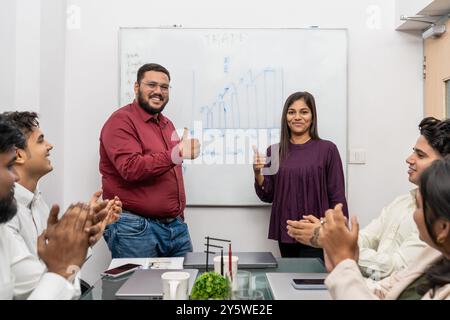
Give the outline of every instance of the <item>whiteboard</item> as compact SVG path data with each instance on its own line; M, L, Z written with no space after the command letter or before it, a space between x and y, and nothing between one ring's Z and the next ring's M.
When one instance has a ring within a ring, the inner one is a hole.
M334 142L338 146L346 174L347 136L347 34L345 29L272 29L166 28L121 28L119 32L120 78L120 107L130 103L134 98L133 86L138 68L145 63L158 63L166 67L171 75L170 101L163 112L174 124L180 135L184 127L189 127L192 136L199 139L202 145L200 158L183 163L187 204L194 206L253 206L266 205L255 195L252 165L253 152L251 147L254 143L263 152L270 144L278 142L281 114L285 100L292 93L298 91L308 91L315 96L318 115L318 127L320 137Z

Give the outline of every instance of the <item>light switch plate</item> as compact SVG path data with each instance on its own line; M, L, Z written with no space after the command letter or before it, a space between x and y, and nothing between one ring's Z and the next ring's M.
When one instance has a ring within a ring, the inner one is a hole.
M350 149L349 152L349 163L352 164L365 164L366 162L366 153L365 149Z

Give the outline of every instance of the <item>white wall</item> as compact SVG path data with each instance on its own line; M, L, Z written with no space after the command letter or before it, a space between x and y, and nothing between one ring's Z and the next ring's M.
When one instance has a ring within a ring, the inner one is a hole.
M66 0L41 0L41 36L40 59L40 123L46 137L55 146L51 152L52 163L54 168L53 172L42 179L41 190L46 196L47 203L63 203L64 191L63 187L64 181L64 149L66 144L64 140L65 134L64 112L65 98L65 53L66 19L65 15L66 9Z
M14 105L15 71L15 38L16 4L15 0L4 0L1 5L0 16L0 96L0 111L6 110Z
M64 59L57 53L54 67L47 58L41 57L40 66L46 64L47 76L41 75L41 95L45 93L45 103L52 103L51 109L42 107L42 118L50 119L56 111L56 121L46 121L44 130L61 135L55 140L63 151L58 175L64 177L54 185L46 180L47 198L60 199L62 191L64 207L72 201L86 199L101 184L98 169L98 136L102 124L118 106L118 27L153 26L180 24L186 27L306 27L312 25L329 28L348 28L349 51L348 148L364 148L367 152L365 165L348 165L348 200L351 213L358 215L363 226L380 213L381 208L397 195L405 192L411 187L407 181L405 160L417 136L417 125L422 116L422 80L421 75L422 41L419 37L395 31L395 2L390 0L356 0L336 1L330 0L308 1L282 0L275 2L266 0L230 1L221 3L205 0L190 1L176 0L160 1L138 0L67 0L67 5L71 7L71 27L63 37L59 32L55 39L58 49L65 48ZM278 255L277 243L267 240L269 213L267 208L212 208L186 208L186 215L196 251L202 250L203 237L207 235L230 238L234 241L235 250L271 250ZM50 46L48 35L51 31L42 24L42 39ZM53 85L57 103L51 99ZM77 22L77 7L80 11L79 26ZM181 108L170 104L168 108ZM30 63L36 63L33 55ZM63 101L59 95L64 91ZM250 185L252 181L241 181ZM62 73L65 80L59 80ZM46 55L41 47L41 55Z
M64 109L65 89L64 72L65 46L66 0L5 0L1 2L0 21L0 112L13 110L28 111L37 111L40 115L40 121L46 137L50 141L55 145L55 149L51 152L54 172L43 179L42 190L50 203L63 203L63 165L62 152L64 144Z
M10 110L15 107L18 110L28 110L39 111L40 77L40 0L6 0L1 2L0 20L0 111Z
M23 110L27 110L31 108L35 111L39 111L40 87L40 24L41 20L40 9L40 1L26 0L16 0L16 28L15 67L15 98L14 105Z

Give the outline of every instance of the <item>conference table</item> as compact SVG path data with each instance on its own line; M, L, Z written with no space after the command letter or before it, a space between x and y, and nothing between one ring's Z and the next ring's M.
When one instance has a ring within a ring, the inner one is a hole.
M244 269L245 270L251 272L254 283L254 289L263 291L264 299L267 300L273 300L274 298L268 281L265 273L325 273L326 270L321 259L311 258L276 258L278 266L274 268ZM86 292L82 295L81 299L92 300L116 300L115 294L119 289L131 275L131 273L118 278L101 278ZM206 270L199 269L199 275Z

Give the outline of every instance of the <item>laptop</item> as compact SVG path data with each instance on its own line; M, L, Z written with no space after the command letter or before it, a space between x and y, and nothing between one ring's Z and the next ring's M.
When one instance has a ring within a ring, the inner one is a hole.
M119 299L153 300L159 300L163 299L163 293L161 275L166 272L171 271L182 271L190 273L189 286L189 291L190 293L198 273L197 269L170 270L164 269L141 269L135 271L132 275L120 288L114 296Z
M325 279L328 274L326 273L266 273L267 278L272 296L274 300L330 300L331 297L327 289L295 289L292 284L292 280L300 278L303 279Z
M238 265L238 269L247 269L270 268L275 268L279 265L271 252L232 252L233 256L239 256ZM206 253L200 252L190 252L185 255L184 264L184 268L192 268L205 269L206 257ZM213 258L219 254L209 254L208 260L208 264L209 268L214 268Z

